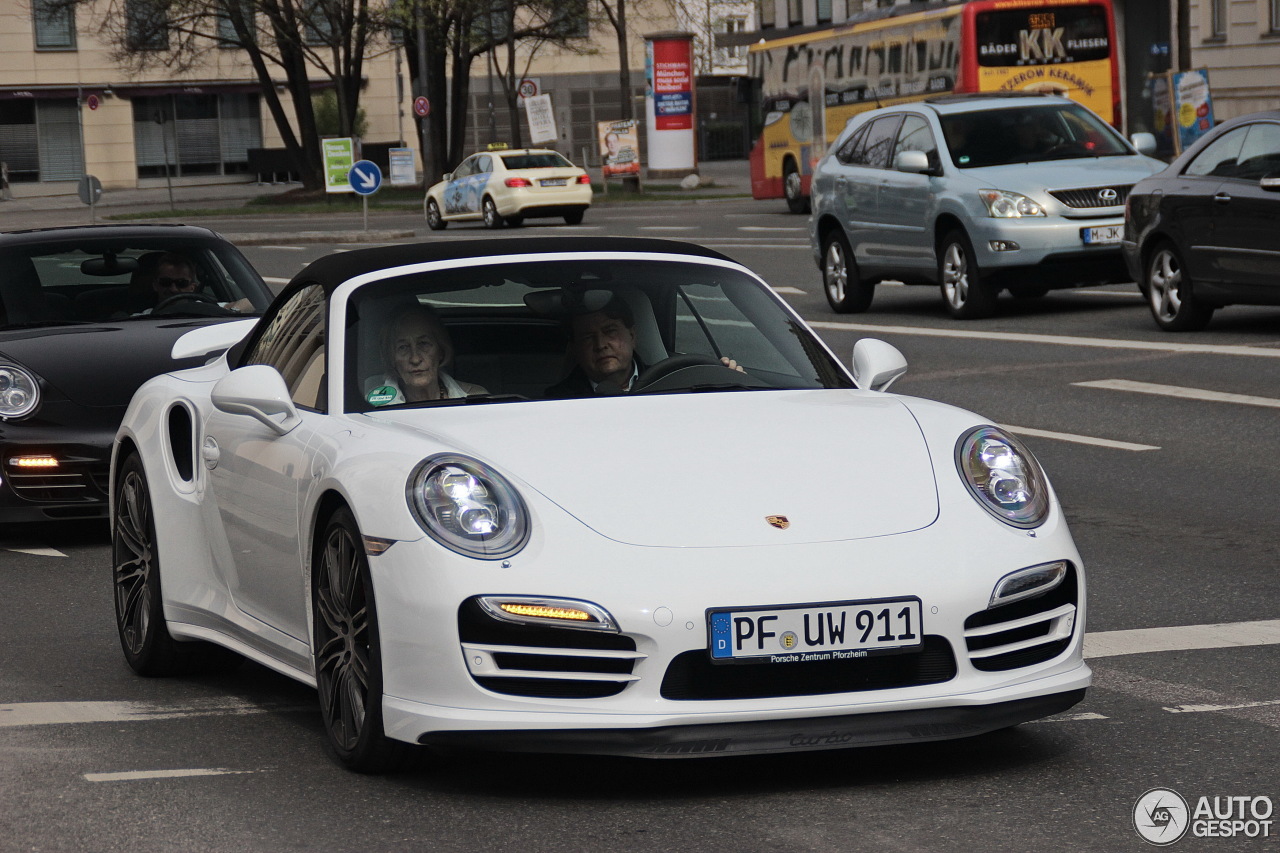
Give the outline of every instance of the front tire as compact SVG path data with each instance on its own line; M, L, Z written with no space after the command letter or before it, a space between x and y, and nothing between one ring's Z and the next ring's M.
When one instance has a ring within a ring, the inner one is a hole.
M430 230L437 231L444 230L448 223L444 220L435 199L429 199L426 204L426 217L427 225Z
M970 241L964 231L956 229L948 233L939 245L938 258L938 274L941 292L949 314L954 318L966 320L988 317L995 312L998 293L989 283L984 281Z
M862 313L869 308L874 296L874 285L861 281L851 247L843 231L837 228L828 232L823 239L823 265L822 270L824 290L829 305L838 313Z
M226 649L203 642L177 642L168 632L164 618L160 564L152 505L145 470L137 452L127 456L121 466L114 496L112 522L112 556L115 611L118 632L126 662L139 676L156 677L213 669L224 670L233 668L244 660L240 656Z
M787 207L791 213L802 214L810 211L810 199L803 195L803 185L802 178L796 165L793 160L787 160L784 166L783 186Z
M492 230L502 228L505 222L504 218L500 215L492 198L487 197L483 200L482 207L482 216L485 227Z
M318 695L328 744L340 762L352 771L362 773L383 773L401 766L409 753L409 745L385 737L382 714L383 686L379 628L368 561L355 520L350 511L343 506L330 517L313 556L313 652Z
M1193 295L1190 277L1180 254L1172 243L1165 242L1158 245L1147 263L1145 280L1142 287L1154 320L1159 327L1167 331L1196 331L1204 329L1211 319L1216 307L1199 302Z
M566 224L571 225L579 225L583 220L585 211L576 211L572 213L567 214L563 217Z

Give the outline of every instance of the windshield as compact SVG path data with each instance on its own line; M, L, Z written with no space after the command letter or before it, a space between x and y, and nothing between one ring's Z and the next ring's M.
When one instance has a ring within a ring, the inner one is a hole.
M847 375L817 340L757 280L737 270L691 262L583 259L486 265L402 277L366 285L355 292L349 304L345 376L346 410L363 411L409 405L516 401L642 393L674 393L852 387Z
M228 245L209 240L196 242L179 238L120 238L55 242L12 246L0 251L0 324L7 327L76 322L117 321L150 317L183 315L229 317L261 313L270 296L243 257Z
M543 152L506 155L502 156L503 162L507 169L514 170L573 167L572 164L561 155L554 152Z
M1129 155L1133 153L1118 134L1092 112L1076 104L1047 104L1043 106L1010 108L946 114L939 116L943 132L953 163L962 169L1030 162Z

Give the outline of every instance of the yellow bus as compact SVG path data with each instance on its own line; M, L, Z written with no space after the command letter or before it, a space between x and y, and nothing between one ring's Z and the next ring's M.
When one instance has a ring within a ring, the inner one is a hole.
M1111 0L972 0L948 5L918 3L876 9L829 29L757 42L749 51L750 75L755 79L764 125L750 155L752 193L758 199L784 198L792 212L807 211L811 170L851 116L866 110L953 92L1040 91L1066 95L1120 127L1120 91Z

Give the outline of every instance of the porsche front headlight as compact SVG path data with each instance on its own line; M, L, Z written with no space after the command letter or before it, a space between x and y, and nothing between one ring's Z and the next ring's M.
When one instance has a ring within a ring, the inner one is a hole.
M442 454L425 459L413 471L406 486L408 503L419 525L437 542L463 555L485 559L502 559L519 551L527 541L529 532L528 512L518 492L497 472L478 460L455 454Z
M0 363L0 419L19 419L31 414L38 407L40 400L39 386L34 376L26 370L15 365Z
M958 441L956 460L959 473L978 503L998 519L1018 528L1033 528L1043 523L1049 508L1048 484L1041 468L1031 453L1016 438L993 426L982 426L969 431Z

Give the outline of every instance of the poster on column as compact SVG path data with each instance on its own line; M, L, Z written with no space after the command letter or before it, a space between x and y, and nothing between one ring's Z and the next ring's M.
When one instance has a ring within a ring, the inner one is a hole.
M688 39L678 39L664 40L656 39L651 42L652 48L652 82L655 126L656 130L670 130L693 129L693 105L691 43Z
M597 128L603 173L605 177L633 175L639 175L640 169L639 146L636 120L619 120L597 122Z

